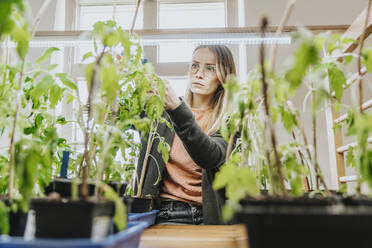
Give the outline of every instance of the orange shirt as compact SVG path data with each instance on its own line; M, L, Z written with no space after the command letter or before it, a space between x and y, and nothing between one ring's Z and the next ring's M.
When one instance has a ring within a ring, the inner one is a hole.
M201 185L202 179L202 169L192 160L179 137L178 137L176 133L171 148L169 156L169 160L166 166L166 172L164 177L162 191L159 197L181 201L193 204L202 205L202 189ZM210 108L198 109L192 108L196 121L205 133L205 113L210 110Z

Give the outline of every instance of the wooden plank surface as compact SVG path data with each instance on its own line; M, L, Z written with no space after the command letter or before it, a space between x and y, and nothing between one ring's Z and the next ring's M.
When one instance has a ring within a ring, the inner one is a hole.
M156 225L145 230L141 237L140 248L171 248L185 247L192 248L196 247L201 248L248 248L247 241L247 233L244 225Z

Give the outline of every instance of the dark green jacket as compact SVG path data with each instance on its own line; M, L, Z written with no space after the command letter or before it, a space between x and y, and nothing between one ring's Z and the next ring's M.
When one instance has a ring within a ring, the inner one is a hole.
M173 126L175 131L183 143L190 156L196 164L202 168L202 192L203 210L204 224L210 225L217 224L222 224L221 212L221 208L224 203L224 191L217 192L213 190L212 186L215 174L219 169L225 160L227 145L225 141L222 137L219 132L209 136L203 132L195 120L194 115L186 103L182 101L181 105L172 111L166 111L163 115ZM159 168L153 158L149 157L146 176L144 181L143 190L143 195L150 194L158 198L162 183L155 185L160 171L162 178L165 172L165 164L160 153L157 152L158 141L157 138L154 142L150 152L158 162ZM168 144L172 145L174 134L165 124L160 124L157 131L165 140ZM138 162L137 173L140 178L147 144L146 141L142 140L142 148Z

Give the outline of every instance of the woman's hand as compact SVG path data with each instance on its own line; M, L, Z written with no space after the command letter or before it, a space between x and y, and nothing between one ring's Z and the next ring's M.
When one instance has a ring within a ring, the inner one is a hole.
M165 110L173 110L177 108L181 103L181 101L177 96L175 92L171 86L168 79L164 78L161 79L163 80L165 87L165 102L164 106Z

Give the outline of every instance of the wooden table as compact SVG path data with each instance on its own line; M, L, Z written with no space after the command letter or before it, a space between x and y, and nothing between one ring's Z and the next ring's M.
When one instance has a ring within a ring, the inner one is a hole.
M247 233L244 225L156 225L147 229L142 234L140 242L140 248L171 248L186 247L191 248L195 247L202 248L206 247L211 248L248 248L247 241Z

